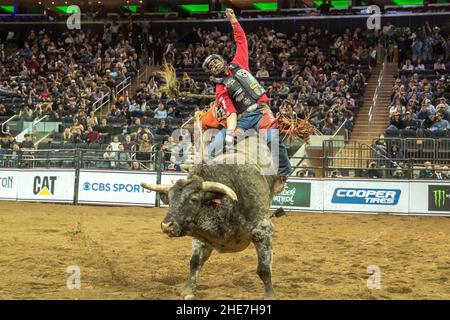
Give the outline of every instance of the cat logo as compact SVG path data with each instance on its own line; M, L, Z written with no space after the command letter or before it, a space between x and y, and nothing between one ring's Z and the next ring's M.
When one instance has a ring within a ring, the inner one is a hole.
M34 179L33 188L33 192L35 195L46 196L53 196L54 194L55 186L55 182L58 178L55 176L43 176L45 177L36 176Z

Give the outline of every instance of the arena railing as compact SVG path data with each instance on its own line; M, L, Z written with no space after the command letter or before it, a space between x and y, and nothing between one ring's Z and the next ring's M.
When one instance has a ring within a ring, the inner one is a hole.
M94 112L100 111L102 107L110 103L111 97L110 91L93 103L92 108Z
M127 78L118 84L115 88L115 95L117 96L121 94L129 87L131 86L132 81L131 77L127 77Z
M390 54L391 49L390 46L383 51L384 56L383 61L382 68L379 75L377 83L377 86L374 92L372 99L372 103L369 109L368 116L368 128L367 139L370 139L372 132L373 123L372 122L373 115L374 115L378 100L378 93L380 89L383 82L387 63L388 61L388 57Z

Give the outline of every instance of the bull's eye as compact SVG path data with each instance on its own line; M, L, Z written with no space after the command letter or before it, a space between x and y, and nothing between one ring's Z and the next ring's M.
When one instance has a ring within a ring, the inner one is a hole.
M190 202L194 204L198 203L199 202L199 198L198 195L194 195L190 198Z

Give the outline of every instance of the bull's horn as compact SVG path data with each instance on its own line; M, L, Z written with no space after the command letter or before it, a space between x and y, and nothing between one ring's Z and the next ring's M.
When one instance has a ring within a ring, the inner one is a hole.
M172 186L173 185L167 184L148 184L143 182L140 184L143 188L157 192L160 192L167 193Z
M202 185L202 189L205 191L216 192L222 193L230 197L233 201L237 201L237 196L235 192L229 187L221 183L209 181L205 181Z

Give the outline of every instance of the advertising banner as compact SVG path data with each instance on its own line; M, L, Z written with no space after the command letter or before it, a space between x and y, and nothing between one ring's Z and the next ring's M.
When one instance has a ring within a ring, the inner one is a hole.
M5 200L17 200L17 176L15 171L4 170L0 170L0 199Z
M17 191L17 200L22 201L57 202L65 202L69 203L73 202L74 196L75 174L75 170L31 170L16 171L16 174L18 178Z
M387 181L365 180L326 180L324 183L324 211L362 212L385 213L408 213L409 207L409 182Z
M446 211L450 213L450 184L446 185L428 185L428 211Z
M409 212L413 214L427 214L446 215L450 215L450 182L442 181L415 181L411 182L410 189L411 196L410 197Z
M125 171L108 171L86 170L81 170L80 173L78 201L80 203L127 205L136 205L155 206L155 192L147 190L140 186L141 181L151 184L156 184L156 173L133 172Z
M272 206L275 207L282 207L286 209L297 208L311 208L311 182L287 181L284 191L282 193L278 194L273 197Z

